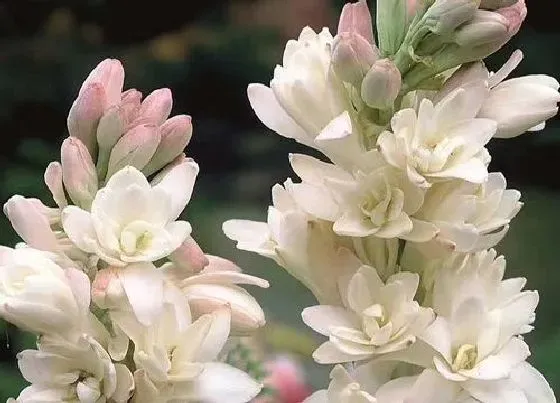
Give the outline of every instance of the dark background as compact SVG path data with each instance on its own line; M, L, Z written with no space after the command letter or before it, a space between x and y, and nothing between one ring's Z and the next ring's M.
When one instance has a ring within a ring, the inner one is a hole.
M265 219L271 186L291 175L286 153L304 150L294 143L269 132L251 112L245 93L248 82L269 82L275 64L280 63L285 40L297 36L304 24L317 28L328 26L334 31L343 0L229 0L181 1L161 0L152 2L93 0L85 1L12 0L0 2L0 202L4 202L13 194L37 197L52 205L42 181L43 170L49 162L58 159L58 148L65 135L66 115L81 83L96 64L106 57L120 58L126 69L126 88L134 87L146 94L159 87L171 87L174 95L173 113L187 113L193 116L194 136L186 152L202 166L193 199L185 214L193 225L195 236L206 251L236 260L242 267L271 281L271 290L253 292L264 305L270 326L261 336L267 351L286 352L301 356L309 370L310 381L318 388L326 382L326 370L319 370L306 359L315 341L310 331L302 327L299 315L302 308L313 303L310 294L270 261L234 249L234 245L221 234L221 221L230 218ZM560 305L557 295L560 277L557 253L560 225L560 179L558 167L560 160L560 121L556 118L541 132L509 140L494 140L491 144L492 170L504 172L511 186L522 191L525 205L499 250L508 256L508 276L528 276L528 288L540 290L541 299L535 331L528 337L533 349L532 361L547 377L556 390L560 390ZM560 77L560 27L548 1L531 1L527 22L519 35L488 63L495 71L517 47L524 51L525 59L515 75L541 73ZM0 323L0 400L16 395L24 385L15 365L15 352L33 346L34 338ZM0 225L0 243L13 246L18 239L3 216Z

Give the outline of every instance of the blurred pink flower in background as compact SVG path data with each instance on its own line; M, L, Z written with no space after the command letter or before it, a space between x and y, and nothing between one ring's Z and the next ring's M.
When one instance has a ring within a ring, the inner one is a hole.
M255 399L252 403L301 403L306 398L311 395L312 391L306 380L304 370L299 362L291 356L281 355L273 358L266 362L265 367L267 371L268 375L264 382L266 388L274 390L272 396L265 396Z

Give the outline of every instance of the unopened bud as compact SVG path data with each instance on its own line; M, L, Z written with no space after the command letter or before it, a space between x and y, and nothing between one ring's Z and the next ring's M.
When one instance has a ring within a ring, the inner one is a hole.
M508 22L506 18L497 13L483 10L477 10L472 20L458 29L454 35L454 42L463 47L475 47L489 43L506 41L509 39L508 28Z
M110 155L108 166L107 179L121 169L127 166L132 166L140 170L142 170L150 160L154 154L160 141L160 133L158 127L151 125L140 125L131 129L121 137L113 148Z
M72 201L77 205L85 209L89 209L98 189L98 179L96 169L90 154L84 144L79 139L72 137L68 137L63 143L61 147L61 160L63 175L63 181L66 189Z
M128 128L134 121L138 115L142 99L142 93L135 89L130 89L122 93L120 106L122 111L123 119Z
M117 269L109 267L98 271L92 284L91 294L93 302L102 309L119 308L126 304L126 294L117 275Z
M168 117L172 108L172 95L170 90L166 88L158 89L149 94L143 101L138 112L138 119L143 123L152 124L158 126L162 124Z
M481 0L436 0L434 4L429 8L424 16L424 22L430 29L434 33L440 35L449 35L458 27L464 23L472 19L476 10L478 9Z
M524 0L518 0L517 2L509 7L502 8L496 11L508 20L508 30L510 37L511 37L517 34L519 30L527 15L527 8Z
M147 175L151 175L171 162L177 157L183 153L183 151L191 139L193 130L191 117L186 115L177 115L165 121L160 128L161 140L155 153L150 161L143 171Z
M368 106L378 109L386 109L392 106L400 91L402 81L400 73L398 69L392 61L388 59L383 59L375 62L364 78L361 88L361 97Z
M14 195L5 203L3 209L12 226L17 233L30 247L41 250L52 251L57 251L57 239L51 228L51 224L48 215L48 208L42 204L39 200L25 198L19 195Z
M98 125L96 135L98 144L100 149L111 149L117 142L119 138L123 135L125 122L124 123L123 112L121 108L117 106L113 106L105 112L105 113L101 118Z
M180 280L190 275L198 273L209 264L209 260L195 240L191 236L184 241L182 245L171 254L169 258L174 264L175 269L174 270L175 277ZM180 270L185 275L178 275Z
M122 109L118 106L112 106L102 117L99 122L97 130L97 140L99 148L97 162L97 169L100 178L104 178L107 171L109 157L112 149L123 134L125 130L125 123Z
M64 192L62 167L59 162L51 162L47 167L44 174L44 181L52 195L53 199L60 208L63 208L67 206L67 202L66 197Z
M516 0L482 0L480 6L481 9L495 10L501 8L508 7L516 3L518 1Z
M364 39L361 35L353 33L343 33L336 36L333 46L332 55L332 65L335 72L340 79L358 86L361 82L366 74L373 64L379 57L379 53L376 47Z
M371 45L375 44L374 39L372 17L368 6L366 0L360 0L355 3L347 3L343 8L339 21L338 30L338 34L349 33L357 34L366 40Z
M195 318L216 311L225 305L229 305L231 309L231 322L232 332L239 334L246 334L264 325L265 321L264 313L256 300L245 290L238 286L207 283L209 284L199 284L188 286L183 288L183 292L187 298L192 314Z
M79 93L81 95L84 90L92 83L97 83L102 86L106 95L107 102L107 106L112 106L118 104L121 99L121 94L124 84L124 79L125 73L122 64L117 59L105 59L96 66L91 72L83 83Z
M91 83L84 87L70 109L67 121L67 125L70 136L80 139L82 143L86 146L92 155L95 155L96 149L96 131L99 120L104 112L106 104L106 94L103 86L99 83Z

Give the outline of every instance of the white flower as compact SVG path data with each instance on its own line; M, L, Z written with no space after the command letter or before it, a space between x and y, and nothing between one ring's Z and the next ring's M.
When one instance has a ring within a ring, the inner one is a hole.
M90 296L89 291L89 280L86 275L78 270L70 268L63 269L53 261L48 253L25 247L14 249L3 247L0 250L0 316L19 327L38 334L56 334L70 337L73 332L81 332L81 327L88 316Z
M400 359L433 369L442 382L455 383L447 387L457 392L466 391L471 396L483 402L514 401L513 397L523 392L516 391L509 386L514 369L523 363L530 353L527 345L518 335L531 331L535 316L534 311L538 302L538 293L531 291L521 291L526 282L524 278L502 279L506 267L503 257L496 258L496 252L492 250L468 255L456 254L450 257L451 261L436 271L431 300L433 308L437 315L435 320L420 337L423 342L412 346L409 351L402 352ZM494 395L501 393L505 393L500 399Z
M74 206L67 206L62 213L62 223L65 231L76 246L86 252L98 255L102 259L112 265L121 266L136 262L150 262L163 258L179 247L190 233L191 229L190 224L184 221L175 221L190 199L198 167L191 159L173 167L154 185L150 185L144 175L134 167L126 167L111 177L106 186L98 191L92 203L91 213Z
M486 93L486 88L479 86L473 86L467 89L461 88L453 91L435 105L428 99L423 99L417 111L411 108L402 110L396 113L391 122L392 132L386 131L378 137L378 146L388 163L404 171L413 183L423 187L428 187L434 183L445 179L458 178L475 183L483 183L487 177L487 152L484 147L496 132L497 123L489 119L475 118Z
M398 237L425 242L435 236L435 227L427 223L419 222L410 218L423 204L423 190L411 183L408 178L396 169L386 164L377 151L371 151L360 156L355 162L355 168L351 174L332 164L328 164L304 155L290 155L290 161L294 170L302 180L302 183L292 185L290 189L296 201L302 209L318 218L334 222L333 229L338 235L357 237L375 236L388 239Z
M330 304L340 304L337 281L341 275L354 273L360 266L360 262L350 250L352 244L332 232L332 223L314 219L299 207L289 190L293 185L290 181L286 181L285 186L275 185L272 190L273 206L269 206L267 223L244 220L229 220L223 224L224 233L231 239L237 241L237 248L258 253L263 256L273 259L293 276L309 288L321 303Z
M450 381L439 374L436 370L427 369L417 376L400 377L392 380L379 387L375 395L378 403L432 403L436 402L449 403L498 403L505 402L534 403L555 403L556 399L552 390L542 375L528 363L523 362L512 371L512 376L500 380L468 382L464 383L466 389L462 388L459 383ZM477 384L476 388L471 385Z
M32 384L23 391L17 399L18 403L53 402L102 403L108 401L118 403L128 401L134 386L132 375L124 364L112 363L108 354L96 340L88 336L84 336L75 343L70 344L54 339L42 338L39 344L39 350L26 350L18 354L18 365L25 379Z
M371 362L366 364L355 367L348 371L341 365L336 365L333 369L330 374L331 381L327 390L321 390L316 392L304 401L304 403L396 403L393 401L376 399L378 389L390 379L396 364L389 362Z
M509 222L514 218L523 205L519 201L521 194L516 190L506 189L507 184L504 176L500 173L490 173L487 182L479 185L457 180L435 185L428 190L421 210L416 214L416 218L430 223L436 226L439 230L435 241L447 248L460 252L478 251L493 247L505 236L509 228Z
M248 402L259 393L261 386L242 371L223 363L214 362L228 339L230 328L230 310L225 306L210 314L204 315L183 330L178 329L173 306L166 304L166 308L153 326L145 327L138 323L133 316L123 314L118 316L117 322L135 344L134 359L137 369L134 375L136 390L133 401L137 403L160 403L182 401L224 402L239 403Z
M375 356L404 349L416 341L417 337L433 319L432 309L420 307L414 299L419 281L418 274L402 272L389 277L386 283L382 282L374 268L363 266L349 281L346 287L342 286L344 307L321 305L304 309L302 316L305 323L319 333L328 336L329 340L319 347L312 356L318 363L338 363L369 359Z
M376 403L377 401L373 396L366 391L361 389L361 385L357 382L353 380L346 370L341 365L337 365L330 373L331 381L327 390L323 390L316 392L304 401L304 403Z
M318 35L310 27L304 27L297 41L292 39L287 43L283 59L283 66L277 66L269 88L261 84L250 84L248 88L248 96L252 107L261 121L271 129L283 136L294 139L304 144L314 147L314 139L333 119L341 114L346 109L340 95L344 90L337 81L331 70L331 50L333 38L328 29L324 28Z
M186 298L194 318L198 318L204 314L211 313L227 304L231 310L231 322L232 330L242 334L250 332L265 324L265 315L257 300L244 289L236 284L253 285L268 289L269 283L265 280L242 273L240 268L228 260L213 256L208 256L209 264L199 273L182 279L178 284Z

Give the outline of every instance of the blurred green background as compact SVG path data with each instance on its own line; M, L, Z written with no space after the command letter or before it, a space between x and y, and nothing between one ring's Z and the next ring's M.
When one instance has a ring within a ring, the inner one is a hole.
M13 194L37 197L51 204L42 180L43 170L49 162L58 159L58 148L65 134L66 115L82 81L101 58L114 57L123 61L127 73L126 88L134 87L146 94L158 87L170 87L174 94L174 113L187 113L193 116L196 131L186 153L202 165L194 196L185 214L193 225L195 237L206 252L233 259L248 272L268 279L272 287L267 290L254 290L254 295L263 303L270 327L262 334L265 348L276 352L290 352L303 358L312 386L321 388L326 382L327 370L311 363L308 357L313 345L313 334L302 326L299 315L302 308L314 303L310 294L269 260L240 251L221 233L221 222L229 218L265 219L271 186L291 175L286 153L301 151L302 147L268 131L253 114L244 94L249 82L269 82L275 64L280 63L285 40L297 36L303 25L335 27L342 0L213 0L180 2L165 0L140 4L130 1L86 0L76 1L15 0L0 2L0 126L2 142L0 149L0 199L3 203ZM560 120L556 119L542 132L507 141L493 141L490 147L493 157L492 170L504 172L511 186L522 191L525 205L499 249L508 257L508 276L528 276L528 288L539 289L541 297L535 330L528 338L533 350L532 361L546 376L556 391L560 391L560 305L557 294L560 278L557 253L560 218L560 177L557 163L560 159ZM560 29L547 1L530 3L527 24L512 43L491 59L490 65L495 68L505 61L514 48L522 48L526 57L516 74L545 73L560 77ZM18 373L15 361L16 351L34 346L34 338L0 323L0 401L16 395L25 384ZM18 239L3 215L0 224L0 243L12 246Z

